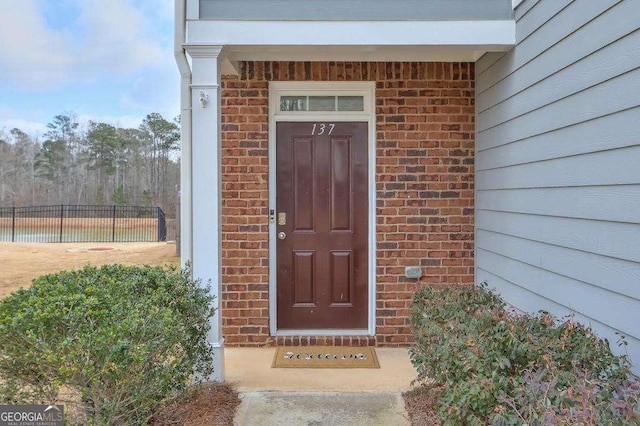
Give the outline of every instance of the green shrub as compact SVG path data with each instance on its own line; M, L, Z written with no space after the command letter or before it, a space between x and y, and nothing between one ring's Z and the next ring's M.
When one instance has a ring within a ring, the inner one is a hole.
M209 327L208 320L213 314L209 293L190 278L188 272L158 267L130 267L111 265L99 268L87 267L79 271L63 272L36 278L31 288L17 291L0 303L0 399L2 403L49 403L57 399L62 388L64 394L74 396L80 403L79 408L68 410L76 413L76 421L86 424L145 424L161 401L185 389L194 373L201 378L212 374L212 350L205 340Z
M587 371L575 372L572 382L568 385L559 385L557 377L562 373L552 369L541 369L536 371L525 371L522 382L513 389L512 395L500 397L500 404L497 408L497 413L493 420L494 426L545 425L635 425L640 424L639 410L640 384L637 380L624 380L613 385Z
M562 395L574 395L585 390L585 383L595 383L598 390L598 401L585 402L603 405L609 400L609 410L629 374L629 365L625 357L614 357L606 340L598 339L591 330L568 319L560 321L545 313L535 316L514 314L507 311L502 300L483 285L479 288L444 288L436 290L426 287L415 294L412 311L412 324L416 345L410 349L410 357L418 372L418 380L431 379L434 388L440 388L440 417L445 425L482 425L493 422L524 421L519 417L519 410L530 407L534 398L541 408L549 408L561 400L544 397L544 393L530 391L534 387L530 372L540 373ZM621 418L622 409L612 409L613 414ZM521 398L513 398L524 391L526 395Z

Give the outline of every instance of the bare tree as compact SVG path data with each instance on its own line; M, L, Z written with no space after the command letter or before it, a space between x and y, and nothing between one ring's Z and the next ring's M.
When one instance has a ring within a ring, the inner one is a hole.
M54 116L48 127L48 131L41 142L18 129L12 129L9 133L0 130L0 206L46 204L119 204L158 205L166 209L172 205L171 196L179 181L178 147L179 135L179 123L166 121L160 114L154 113L147 115L138 128L131 129L119 128L107 123L89 122L85 129L81 129L74 115L69 113Z
M167 186L167 180L169 163L171 154L179 149L178 143L180 139L179 126L174 122L170 122L165 119L159 113L151 113L146 116L142 123L140 129L148 139L149 145L150 174L152 197L154 204L158 204L164 206L168 205L168 200L169 192Z

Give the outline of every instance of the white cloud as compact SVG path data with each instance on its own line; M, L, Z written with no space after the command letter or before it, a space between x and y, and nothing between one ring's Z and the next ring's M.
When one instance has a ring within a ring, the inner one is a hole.
M36 0L1 0L0 5L0 77L6 81L36 89L45 86L54 86L68 81L68 70L73 61L71 54L68 48L70 40L69 34L48 28Z
M172 54L173 30L173 0L0 0L0 129L9 130L16 127L33 136L41 135L46 132L46 120L63 110L76 111L81 122L91 120L111 123L121 127L138 127L147 112L158 112L170 120L179 112L178 91L179 78Z
M21 110L4 105L0 105L0 134L3 130L6 133L10 132L12 129L17 128L33 137L38 137L44 134L48 130L45 123L41 121L37 121L32 119L28 119L21 117Z
M111 124L116 127L123 128L138 128L145 116L129 115L123 115L119 116L115 115L103 115L99 116L86 114L81 114L76 117L79 124L84 127L91 121Z
M121 106L125 109L129 109L142 110L150 112L157 112L163 115L167 119L173 119L179 112L179 75L176 67L166 67L161 70L147 73L135 80L128 91L124 93L120 100Z
M154 9L151 0L109 0L107 4L102 0L67 0L67 8L60 8L59 13L64 9L69 16L64 16L64 29L51 28L44 16L44 3L40 0L0 0L0 81L10 82L22 89L33 89L58 88L62 85L82 83L87 84L116 75L124 76L148 70L171 66L170 32L166 29L171 20L168 0L160 0ZM46 13L52 13L57 8L48 8ZM69 14L71 9L77 14Z
M82 128L87 128L89 121L107 123L120 128L138 128L147 114L133 115L135 114L111 115L77 114L75 118ZM7 134L13 129L17 128L24 132L32 137L42 137L48 130L46 123L19 118L9 118L7 119L0 119L0 136L3 132ZM171 115L163 115L166 119L170 121L175 117Z
M107 7L103 0L77 0L77 5L80 10L78 22L81 27L83 36L78 59L80 67L86 71L86 75L91 76L116 73L121 74L134 73L143 69L159 67L166 65L166 58L156 32L148 16L130 1L124 0L110 0Z
M33 137L38 137L42 135L48 131L45 123L16 118L6 119L0 120L0 130L7 132L15 128L17 128L21 130L25 133Z
M145 13L153 15L156 18L173 24L175 1L173 0L138 0L141 8L143 9Z

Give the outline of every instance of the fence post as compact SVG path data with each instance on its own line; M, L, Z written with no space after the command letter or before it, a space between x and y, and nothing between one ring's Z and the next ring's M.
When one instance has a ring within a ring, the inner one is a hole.
M112 242L115 242L115 238L116 222L116 205L113 205L113 214L112 233Z
M13 206L12 211L12 242L15 242L15 234L16 228L15 230L16 222L16 208L17 207Z
M161 207L156 207L157 223L157 228L158 233L157 238L158 242L162 241L166 241L167 234L166 225L166 218L164 213Z
M60 221L59 238L59 242L62 243L63 241L63 226L64 210L64 206L65 205L61 204L60 215Z

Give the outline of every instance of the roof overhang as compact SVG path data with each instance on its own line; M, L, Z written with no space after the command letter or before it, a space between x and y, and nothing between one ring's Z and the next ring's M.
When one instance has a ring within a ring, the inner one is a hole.
M187 22L187 45L216 45L225 47L225 56L230 62L243 60L312 61L441 61L460 62L475 61L486 52L507 51L515 45L515 20L465 21L244 21L194 20Z

